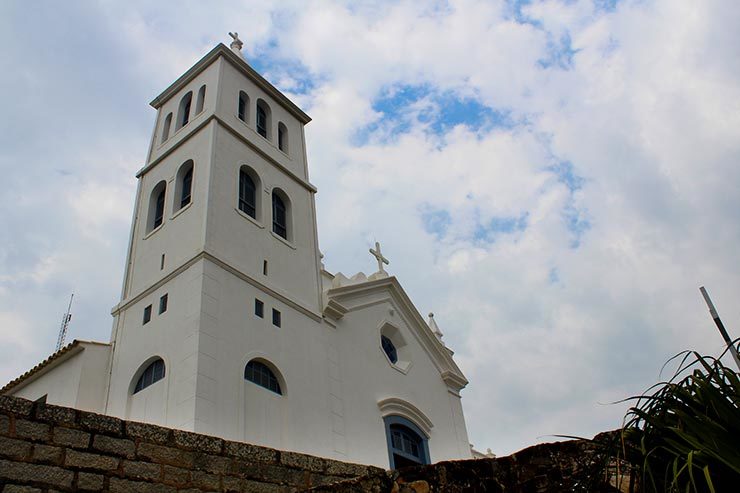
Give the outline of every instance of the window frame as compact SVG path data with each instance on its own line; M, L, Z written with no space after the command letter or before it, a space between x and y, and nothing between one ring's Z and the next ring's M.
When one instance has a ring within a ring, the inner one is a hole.
M397 415L390 415L383 418L386 435L386 440L389 459L389 464L391 469L397 469L396 461L394 455L398 455L402 459L412 462L418 465L425 465L431 463L428 444L429 438L414 422L403 416ZM419 455L417 456L407 452L403 448L403 443L400 449L394 447L393 433L394 429L400 431L408 435L410 432L418 438L417 444Z
M268 364L264 361L259 359L252 359L245 364L244 373L244 380L252 383L258 386L283 397L284 394L284 387L276 371Z
M144 370L140 372L133 389L132 396L150 387L156 383L163 380L166 376L166 366L163 359L161 357L157 357L146 366Z
M242 166L239 171L238 196L237 209L253 219L257 220L258 185L255 181L253 176ZM247 200L250 189L249 183L251 183L251 194L252 204Z

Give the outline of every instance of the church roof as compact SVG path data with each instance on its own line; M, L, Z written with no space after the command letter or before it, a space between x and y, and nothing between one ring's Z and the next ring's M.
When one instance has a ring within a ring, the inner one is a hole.
M193 79L206 67L216 60L221 55L235 67L253 81L259 87L285 108L303 124L309 123L312 119L286 96L263 77L246 62L223 44L219 44L201 59L153 100L149 102L151 106L157 109Z
M53 353L41 362L18 377L12 380L0 389L0 395L4 394L15 388L22 383L26 382L49 369L79 353L85 349L85 345L96 345L109 346L110 344L91 341L75 340Z

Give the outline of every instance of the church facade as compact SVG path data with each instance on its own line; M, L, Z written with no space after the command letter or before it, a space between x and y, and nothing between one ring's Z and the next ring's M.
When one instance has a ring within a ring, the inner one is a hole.
M375 274L348 276L326 272L319 253L315 201L316 188L309 182L304 129L310 118L244 61L237 37L230 49L220 43L150 103L158 113L146 165L140 170L121 300L112 310L114 321L109 344L75 341L2 389L3 393L204 434L337 459L394 468L411 464L472 457L459 393L467 384L432 317L425 321L395 278L385 272L379 244L373 251L380 267Z

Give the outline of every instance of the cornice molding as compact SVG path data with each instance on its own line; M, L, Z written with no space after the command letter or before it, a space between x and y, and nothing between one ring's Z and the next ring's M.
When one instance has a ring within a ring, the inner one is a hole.
M428 439L431 435L431 431L434 425L430 419L418 408L412 404L402 399L395 397L391 397L381 400L377 403L382 416L385 417L392 415L401 415L416 424L426 435Z

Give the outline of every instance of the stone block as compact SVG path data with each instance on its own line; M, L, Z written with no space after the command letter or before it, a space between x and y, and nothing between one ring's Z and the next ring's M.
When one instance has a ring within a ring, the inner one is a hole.
M135 445L133 441L127 439L110 437L105 435L94 435L92 448L96 450L131 459L135 456Z
M49 439L51 429L49 425L44 423L39 423L22 419L15 419L15 436L26 439L42 441L48 441Z
M128 480L111 477L109 489L110 493L175 493L176 489L172 486L161 484Z
M192 468L194 461L194 453L189 451L180 450L175 448L147 443L140 443L137 452L137 457L143 459L158 463L187 468Z
M241 491L245 493L285 493L296 490L278 485L259 482L248 480L241 480Z
M80 418L79 422L81 427L86 430L116 436L121 436L123 431L123 421L117 418L88 412L80 412Z
M197 454L194 461L193 468L197 470L202 470L207 472L219 474L227 472L231 469L232 459L229 457L225 457L207 454Z
M101 475L90 473L83 472L79 472L77 480L77 487L79 490L98 491L103 490L104 482L104 477Z
M6 395L0 395L0 412L4 411L10 414L21 417L30 417L33 409L33 402L25 399Z
M76 419L77 410L48 404L40 403L36 405L34 412L34 417L36 420L53 424L61 424L70 426L74 426Z
M224 454L249 461L255 461L269 463L278 463L278 451L270 448L256 446L251 444L226 441L224 448Z
M165 444L169 441L172 430L164 427L154 425L135 422L125 422L125 432L127 437L133 439L140 439L143 441L151 442L159 444Z
M43 490L29 486L15 485L6 485L1 492L6 493L42 493Z
M216 491L220 489L220 479L218 475L211 474L200 471L191 471L191 481L192 485L203 490L210 491Z
M183 486L188 484L190 480L190 470L182 468L167 465L163 465L163 483L170 484L176 486Z
M73 472L57 467L53 466L24 463L0 460L0 482L30 482L41 483L47 486L65 489L71 489L74 476Z
M152 480L159 479L161 474L161 465L147 462L137 461L133 461L123 460L123 470L124 476L130 479L145 479Z
M286 466L299 469L321 473L325 471L327 466L327 460L313 456L292 452L280 451L280 463Z
M31 452L31 444L27 442L10 438L0 437L0 456L20 460L29 456Z
M346 477L356 477L365 476L371 474L385 473L383 469L371 466L327 460L327 465L325 471L326 474Z
M53 437L52 442L59 445L76 448L87 448L90 442L90 434L82 431L61 427L55 427L53 430Z
M308 487L310 475L308 471L289 468L278 465L259 463L251 463L238 460L235 460L229 475L257 481L301 487Z
M49 445L35 444L33 447L33 452L32 456L35 462L39 462L50 463L60 465L62 462L62 454L63 448Z
M0 435L8 436L10 433L10 420L8 416L4 415L0 415Z
M118 469L119 460L118 458L90 453L81 452L74 450L67 450L65 460L65 466L86 469L91 469L103 471L112 471Z
M223 446L223 439L180 430L174 430L173 434L174 438L174 443L180 448L211 453L221 453Z

